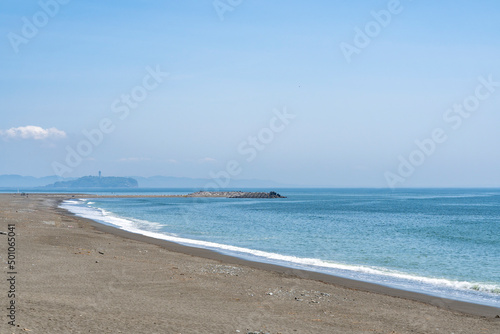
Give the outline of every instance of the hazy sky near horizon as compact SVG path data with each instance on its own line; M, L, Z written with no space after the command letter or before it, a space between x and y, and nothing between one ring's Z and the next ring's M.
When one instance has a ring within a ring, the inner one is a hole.
M478 186L500 187L500 139L500 40L499 1L480 1L340 1L186 0L98 1L29 0L0 2L0 174L84 176L102 170L104 175L125 176L179 176L203 178L228 173L238 179L258 178L299 185L345 187Z

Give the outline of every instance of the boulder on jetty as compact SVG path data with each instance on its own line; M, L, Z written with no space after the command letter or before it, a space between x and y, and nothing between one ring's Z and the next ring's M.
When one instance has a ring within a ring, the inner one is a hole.
M187 197L211 197L234 198L287 198L273 191L268 193L264 192L254 192L232 191L201 191L187 195Z

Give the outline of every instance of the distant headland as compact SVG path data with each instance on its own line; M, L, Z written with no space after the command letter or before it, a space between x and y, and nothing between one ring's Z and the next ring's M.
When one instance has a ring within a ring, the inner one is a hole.
M90 176L85 176L75 180L67 181L61 181L45 186L45 188L138 188L138 183L136 179L125 177L112 177Z

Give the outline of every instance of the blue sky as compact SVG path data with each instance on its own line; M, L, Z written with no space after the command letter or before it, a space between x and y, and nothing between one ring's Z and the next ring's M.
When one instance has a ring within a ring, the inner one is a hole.
M0 3L0 174L84 176L102 170L105 175L175 176L202 177L228 171L228 161L239 164L231 177L267 179L290 184L339 187L500 186L499 164L500 118L499 20L500 4L494 1L312 1L160 1L25 1ZM466 117L447 110L471 102ZM447 140L436 142L431 133L440 128ZM356 47L357 51L346 58L340 45ZM82 131L101 130L92 143ZM71 149L81 156L70 166L67 161ZM294 115L280 124L277 113ZM134 108L122 101L125 95L132 96ZM152 71L166 74L155 81ZM103 119L108 133L99 128ZM25 25L34 25L36 34Z

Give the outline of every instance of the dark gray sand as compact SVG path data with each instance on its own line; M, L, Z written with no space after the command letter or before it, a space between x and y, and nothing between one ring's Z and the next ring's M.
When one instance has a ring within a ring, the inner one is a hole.
M129 233L76 217L57 207L58 202L72 195L36 194L26 198L16 194L0 194L0 231L7 232L7 224L15 224L16 238L16 328L8 325L8 299L7 235L0 235L0 254L3 264L4 283L0 283L0 316L0 333L184 333L246 333L250 332L281 333L500 333L500 309L448 300L320 274L251 262L200 249L192 248Z

